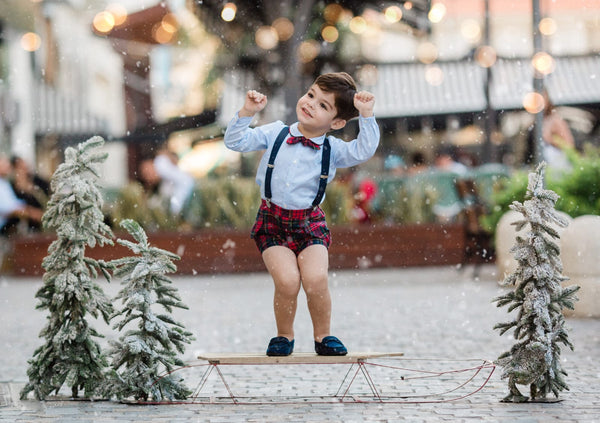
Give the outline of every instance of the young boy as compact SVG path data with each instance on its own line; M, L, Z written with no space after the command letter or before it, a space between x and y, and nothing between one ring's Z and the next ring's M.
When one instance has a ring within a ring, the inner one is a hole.
M315 350L320 355L346 355L347 349L339 339L330 335L331 299L328 287L328 250L331 240L324 213L319 206L323 199L326 183L335 177L336 168L354 166L366 161L374 155L379 143L379 129L373 115L374 95L365 91L358 92L351 76L345 73L328 73L320 76L296 104L297 122L288 127L279 121L255 128L249 128L253 116L265 108L268 97L256 91L248 91L244 105L228 125L225 135L225 143L228 148L241 152L266 150L259 164L256 180L261 189L262 202L252 232L252 236L274 281L274 311L278 335L271 339L267 351L268 356L285 356L293 353L294 341L293 325L297 306L297 298L300 288L304 289L313 326ZM329 131L343 128L347 121L359 115L359 137L349 143L325 134Z

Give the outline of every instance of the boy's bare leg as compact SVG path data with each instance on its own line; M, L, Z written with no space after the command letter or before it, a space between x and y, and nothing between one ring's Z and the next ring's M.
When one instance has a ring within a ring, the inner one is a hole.
M296 256L294 252L286 247L280 246L274 246L267 249L263 252L263 260L269 272L273 279L275 288L274 297L274 311L278 334L276 336L282 336L292 340L294 339L294 331L293 327L297 306L297 299L300 288L300 276Z
M314 338L317 342L321 342L324 337L330 335L331 305L331 298L328 285L328 251L326 247L317 243L308 247L301 251L298 257L298 266L300 270L302 285L307 297L307 302L313 325Z

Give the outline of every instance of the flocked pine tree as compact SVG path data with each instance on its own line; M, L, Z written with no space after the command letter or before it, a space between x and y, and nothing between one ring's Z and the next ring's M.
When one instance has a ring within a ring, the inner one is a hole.
M545 163L541 163L535 172L530 173L526 196L527 200L522 203L516 201L511 205L512 209L522 214L523 218L515 223L518 232L528 224L529 231L522 237L517 235L516 244L510 249L518 263L517 269L504 280L504 285L515 285L514 290L495 299L498 307L508 305L508 312L517 311L514 320L496 325L501 335L514 328L514 337L518 341L511 349L500 356L497 363L503 368L502 379L508 378L509 395L502 400L506 402L547 401L548 393L553 393L557 399L559 392L568 388L564 378L567 374L562 368L560 360L561 350L559 344L567 345L572 350L574 345L569 341L562 312L564 308L573 309L578 286L561 287L561 283L569 279L562 274L562 263L559 256L560 250L555 240L559 239L559 233L551 226L566 227L568 223L553 209L559 196L554 192L544 188L544 175ZM530 398L521 394L516 385L529 385Z
M137 321L137 325L130 328L116 341L112 342L110 354L112 362L104 391L109 396L115 396L120 399L131 397L140 400L184 399L191 393L181 380L177 380L172 374L161 377L183 363L177 356L177 352L182 353L193 338L191 333L186 331L181 323L176 322L170 314L154 314L153 305L159 305L171 314L173 307L187 309L186 305L182 303L177 291L166 274L177 271L173 261L180 258L176 254L150 246L145 232L137 222L127 219L120 223L131 235L137 243L120 239L116 241L129 248L137 255L111 261L115 266L114 276L122 278L124 286L114 300L121 300L124 305L122 310L115 311L114 316L123 318L113 327L121 331Z
M70 388L72 396L76 398L82 388L86 397L92 396L102 381L107 361L94 337L102 337L87 323L88 314L96 318L101 315L107 323L112 311L112 306L97 283L99 269L110 282L109 265L85 256L86 247L108 244L112 245L112 231L105 223L101 209L103 200L97 184L99 177L97 165L106 160L107 155L96 150L105 143L101 137L93 137L75 148L70 147L65 150L65 161L58 167L51 180L53 193L43 217L43 224L47 228L56 230L57 238L50 246L42 264L44 269L43 284L35 296L39 299L37 309L47 309L49 314L47 323L40 334L47 342L37 349L29 363L28 373L29 381L21 392L21 397L26 398L29 392L34 392L36 398L43 399L53 392L58 393L63 384Z

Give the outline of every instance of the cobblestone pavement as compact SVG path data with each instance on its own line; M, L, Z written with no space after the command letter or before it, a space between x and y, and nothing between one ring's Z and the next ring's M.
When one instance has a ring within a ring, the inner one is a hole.
M494 266L482 266L479 278L473 278L473 268L438 267L331 272L330 279L333 302L333 333L344 341L351 351L402 351L405 355L400 359L376 361L366 367L382 396L403 395L392 403L341 403L323 395L335 393L348 367L343 365L221 366L231 389L248 402L262 400L260 404L235 404L220 398L228 395L216 373L212 373L202 391L204 403L169 405L129 405L114 401L33 400L19 401L18 394L26 380L27 361L42 341L38 336L46 317L46 311L35 311L35 293L42 282L38 279L7 278L0 276L0 343L3 347L0 357L0 422L108 422L117 421L172 422L385 422L396 421L419 422L456 422L482 420L489 422L600 422L600 319L567 319L575 351L563 350L562 356L570 390L562 393L560 403L506 404L498 402L507 392L506 381L500 379L501 369L497 368L482 390L465 397L484 382L490 370L450 373L444 371L465 369L483 363L482 359L493 360L515 342L508 334L501 337L491 327L509 318L505 308L499 309L490 301L506 290L498 285ZM202 365L180 371L189 387L195 388L207 366L195 358L200 354L210 352L263 352L274 331L272 312L272 284L266 272L257 274L175 277L174 281L190 310L176 310L176 315L197 338L182 357L188 363ZM311 325L305 302L302 296L296 320L296 351L313 351ZM358 396L370 391L360 373L348 394ZM99 342L103 345L116 335L104 322L93 322L93 326L107 336ZM119 288L118 282L101 283L107 294L113 296ZM207 403L212 397L217 403Z

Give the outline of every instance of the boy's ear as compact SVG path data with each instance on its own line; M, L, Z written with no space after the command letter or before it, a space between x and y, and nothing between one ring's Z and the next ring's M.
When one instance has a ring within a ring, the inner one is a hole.
M341 128L345 127L347 121L343 119L339 118L335 118L332 122L331 125L331 129L334 130L343 129Z

